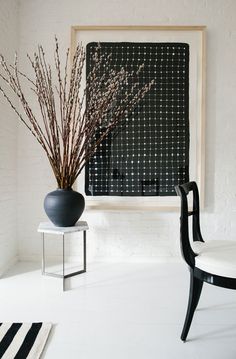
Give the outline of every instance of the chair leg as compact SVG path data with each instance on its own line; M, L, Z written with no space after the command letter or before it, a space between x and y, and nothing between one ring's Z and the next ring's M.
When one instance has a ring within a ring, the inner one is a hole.
M200 280L195 277L194 276L192 269L190 272L190 283L189 298L187 311L183 329L182 331L181 338L182 341L186 341L186 340L191 324L195 310L198 304L202 289L203 283L204 282Z

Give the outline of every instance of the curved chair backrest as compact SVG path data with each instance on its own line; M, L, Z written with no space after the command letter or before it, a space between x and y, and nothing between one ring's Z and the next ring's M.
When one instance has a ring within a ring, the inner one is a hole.
M181 248L182 254L184 259L190 267L194 267L195 263L195 258L196 254L193 251L190 244L189 235L189 217L192 216L192 235L193 241L199 241L204 242L201 233L200 227L199 208L199 194L197 184L194 182L189 182L184 184L175 186L176 193L180 196L181 200L181 207L180 228L180 232ZM188 196L191 191L193 192L193 199L192 208L189 212Z

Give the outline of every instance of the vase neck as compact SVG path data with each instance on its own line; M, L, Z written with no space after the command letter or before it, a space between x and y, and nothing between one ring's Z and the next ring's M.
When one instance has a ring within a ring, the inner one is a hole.
M58 191L70 191L74 190L70 187L68 188L57 188Z

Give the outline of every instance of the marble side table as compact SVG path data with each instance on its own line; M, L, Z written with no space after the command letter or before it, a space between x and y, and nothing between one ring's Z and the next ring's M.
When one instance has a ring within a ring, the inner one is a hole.
M86 232L89 228L87 222L83 221L78 221L75 226L69 227L58 227L50 222L42 222L39 224L38 231L42 236L42 274L44 275L61 278L63 279L63 292L65 289L65 279L86 272ZM67 274L65 274L65 238L66 234L69 234L77 232L82 232L83 232L83 269L78 271ZM62 235L62 274L52 273L45 271L45 234L51 234Z

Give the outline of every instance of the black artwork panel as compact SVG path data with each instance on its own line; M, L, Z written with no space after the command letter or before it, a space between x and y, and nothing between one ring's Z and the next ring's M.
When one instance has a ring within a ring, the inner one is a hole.
M128 71L136 70L143 63L145 69L140 73L138 78L140 87L154 79L156 83L133 112L126 117L120 126L104 140L95 154L86 165L85 184L85 191L87 195L97 196L101 195L118 196L175 196L174 185L189 181L189 45L184 43L137 43L123 42L115 43L105 42L101 44L101 53L107 56L111 54L110 67L119 70L122 66ZM87 56L86 65L88 74L92 66L92 57L96 51L97 43L89 43L86 49ZM129 84L124 90L129 90Z

